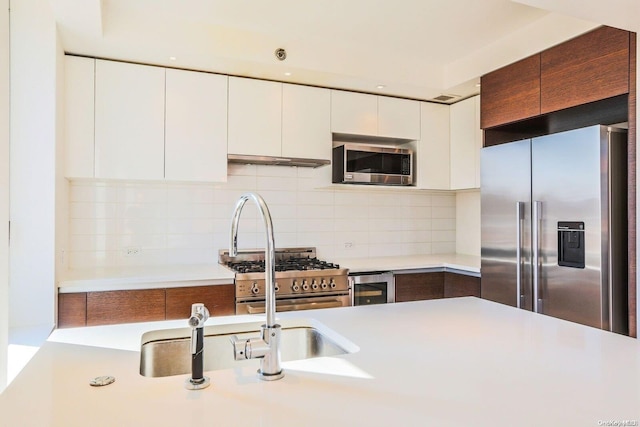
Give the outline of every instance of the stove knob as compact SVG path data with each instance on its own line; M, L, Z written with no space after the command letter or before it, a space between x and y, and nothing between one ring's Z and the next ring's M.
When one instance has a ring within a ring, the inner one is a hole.
M308 291L309 289L309 284L308 286L307 280L303 280L302 287L302 288L304 291Z
M322 279L321 286L323 290L326 290L328 288L328 284L327 284L325 279Z
M253 283L252 288L251 286L251 291L253 294L257 294L261 291L260 290L258 286L257 283Z
M292 287L292 291L296 292L300 291L300 287L297 282L298 281L294 280L291 289Z
M318 285L316 280L315 279L312 281L312 285L311 285L313 290L317 290L319 289L319 285Z
M332 288L330 289L335 289L337 285L336 284L334 279L331 279L330 281L330 285L328 285Z
M275 286L274 288L276 293L279 291L279 286L277 282L276 281Z

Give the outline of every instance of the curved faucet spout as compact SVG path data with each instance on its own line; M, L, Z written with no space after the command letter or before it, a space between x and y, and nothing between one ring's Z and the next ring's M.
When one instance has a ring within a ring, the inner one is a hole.
M259 195L252 192L242 194L235 206L232 219L231 232L230 256L236 256L238 251L237 238L239 221L242 210L246 202L250 199L254 201L258 208L264 223L266 234L265 261L265 303L266 323L267 327L271 327L275 325L275 254L273 226L271 216L268 208L263 198Z

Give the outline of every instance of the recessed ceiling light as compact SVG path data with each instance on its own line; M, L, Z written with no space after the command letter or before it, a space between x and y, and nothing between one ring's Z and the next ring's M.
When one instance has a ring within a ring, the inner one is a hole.
M290 72L285 72L284 75L286 76L290 76L293 74Z
M383 89L387 86L383 85L377 85L376 88L379 89Z
M174 56L170 56L169 59L169 60L174 61L178 59Z

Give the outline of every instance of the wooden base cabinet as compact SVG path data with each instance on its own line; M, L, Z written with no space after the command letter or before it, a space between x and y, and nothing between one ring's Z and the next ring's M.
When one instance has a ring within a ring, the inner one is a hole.
M396 302L402 302L468 296L473 296L480 297L480 278L476 277L446 272L431 272L427 273L421 273L399 274L395 275Z
M213 316L235 315L235 288L233 284L192 287L109 291L78 293L62 293L58 295L58 328L89 326L178 319L189 317L191 304L199 302L205 304Z

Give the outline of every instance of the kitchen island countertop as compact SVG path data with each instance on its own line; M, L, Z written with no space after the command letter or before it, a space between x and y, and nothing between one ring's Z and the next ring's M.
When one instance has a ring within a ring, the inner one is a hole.
M228 284L233 283L234 273L229 269L219 264L197 265L182 265L123 267L69 270L59 282L58 289L60 293L145 289L150 289L162 287L175 287ZM443 268L452 269L471 274L479 275L480 269L480 257L460 254L434 254L429 255L394 256L369 258L348 258L330 261L338 263L343 267L354 273L372 271L395 271L409 269L424 269Z
M0 425L13 426L135 426L139 425L304 426L468 425L481 426L605 425L608 421L640 420L640 344L638 340L471 297L283 313L278 313L278 319L310 318L337 333L358 347L356 353L285 363L285 378L272 382L258 381L254 366L207 372L212 386L200 391L187 391L183 386L186 375L150 379L139 375L139 344L142 331L186 326L186 320L97 327L56 331L0 397ZM114 384L99 388L89 387L89 380L100 375L116 376ZM261 316L211 318L206 325L261 319Z

